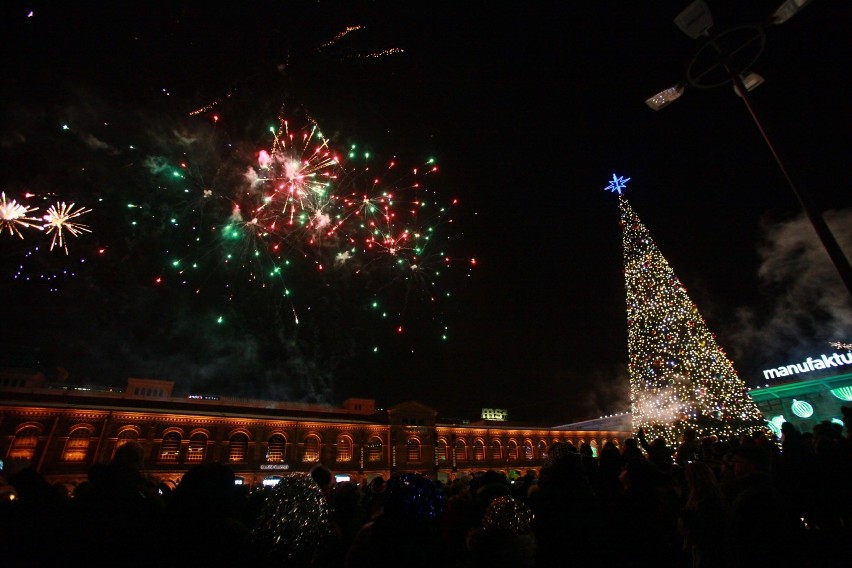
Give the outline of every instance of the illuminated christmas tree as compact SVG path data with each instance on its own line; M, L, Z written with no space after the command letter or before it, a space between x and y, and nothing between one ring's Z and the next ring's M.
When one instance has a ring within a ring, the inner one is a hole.
M683 285L657 247L646 228L621 192L628 180L614 176L607 189L618 193L622 227L627 309L629 371L634 431L643 428L648 438L662 437L671 445L677 445L685 428L693 428L702 436L717 435L722 437L751 431L764 425L760 411L748 394L744 383L738 376L732 363L718 344Z

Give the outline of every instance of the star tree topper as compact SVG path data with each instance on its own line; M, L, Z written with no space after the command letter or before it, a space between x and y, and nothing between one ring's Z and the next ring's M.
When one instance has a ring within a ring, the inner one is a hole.
M626 189L626 184L632 178L626 178L626 179L622 176L618 176L615 174L613 174L608 186L603 189L611 191L614 193L622 194L622 190Z

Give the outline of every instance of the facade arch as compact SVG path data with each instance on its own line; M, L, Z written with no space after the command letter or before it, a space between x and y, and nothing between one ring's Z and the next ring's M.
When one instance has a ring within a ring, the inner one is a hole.
M183 438L181 429L176 428L170 428L164 434L160 448L159 455L159 462L177 462L181 444Z
M503 448L500 440L495 438L491 441L490 450L490 459L496 461L502 461L503 457Z
M287 438L283 433L275 432L268 438L267 443L266 462L271 463L280 463L285 461L287 453Z
M548 447L547 443L545 439L539 439L536 447L536 451L538 459L546 459L548 456Z
M38 443L42 428L40 424L31 422L27 422L19 425L16 429L15 436L7 453L7 457L11 459L15 458L20 459L33 460Z
M417 463L422 461L422 445L420 439L416 437L409 437L406 443L406 452L407 462L412 463Z
M467 461L467 441L461 437L457 438L454 447L454 456L457 461Z
M245 436L247 441L251 441L252 437L249 431L242 427L232 429L227 435L227 438L230 439L236 435L241 434Z
M228 456L227 461L231 463L238 463L245 462L247 458L249 441L249 436L244 430L240 429L235 431L229 438L228 449Z
M373 435L368 440L366 446L366 454L368 462L374 463L382 461L383 457L383 442L380 436Z
M315 463L320 461L321 442L320 437L315 433L311 433L304 437L303 445L302 462L309 463Z
M435 447L436 455L436 462L442 463L448 461L448 442L446 438L440 437L436 442L436 449Z
M185 434L184 430L178 427L174 426L169 426L164 429L162 433L162 437L165 438L168 434L177 433L181 440Z
M71 427L62 455L62 461L69 462L81 462L86 460L94 428L88 424L77 424Z
M135 426L123 426L117 434L115 445L113 449L112 458L114 458L117 450L124 445L131 442L138 442L139 436L141 432L139 428Z
M531 461L535 459L535 455L533 443L531 439L528 438L523 441L524 459L528 461Z
M206 454L208 443L208 435L206 431L202 429L198 429L190 435L187 449L186 462L199 463L204 461Z
M475 438L473 445L473 461L485 461L485 446L484 441L480 438Z
M511 462L515 462L519 460L519 450L517 441L514 439L510 439L507 443L506 450L507 448L507 459Z
M340 434L337 439L335 461L338 463L344 463L351 462L354 456L353 451L353 440L351 436L347 434Z

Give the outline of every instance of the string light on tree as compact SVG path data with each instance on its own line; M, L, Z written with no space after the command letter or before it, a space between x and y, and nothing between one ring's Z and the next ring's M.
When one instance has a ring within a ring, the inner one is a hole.
M702 436L714 435L726 437L761 427L764 423L757 406L748 395L746 387L688 295L687 291L622 193L628 180L613 174L613 179L605 189L619 194L627 307L629 374L634 429L643 428L649 438L662 437L671 445L677 444L686 428L694 428Z

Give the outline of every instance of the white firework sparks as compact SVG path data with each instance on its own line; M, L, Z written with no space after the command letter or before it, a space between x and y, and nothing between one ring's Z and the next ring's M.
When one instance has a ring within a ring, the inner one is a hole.
M65 250L66 254L68 254L67 244L65 238L66 232L72 236L78 236L82 233L90 233L91 231L87 226L76 222L72 222L71 220L91 211L91 209L81 208L74 210L75 204L71 203L60 202L48 208L46 213L43 218L45 224L43 227L47 234L53 233L50 249L52 251L55 245L57 245Z
M10 235L17 235L21 238L24 238L19 228L35 228L40 230L43 228L38 224L38 219L28 217L27 215L37 209L18 204L14 199L8 200L3 192L0 196L0 233L4 229L8 229Z

